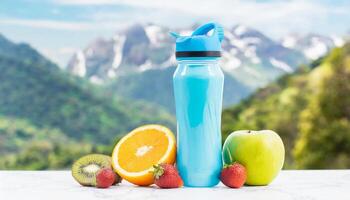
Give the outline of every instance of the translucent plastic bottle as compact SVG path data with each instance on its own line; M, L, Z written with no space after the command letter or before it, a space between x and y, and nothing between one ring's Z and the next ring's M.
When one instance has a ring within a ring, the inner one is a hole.
M191 36L180 36L173 33L176 38L176 55L178 62L178 67L174 74L173 79L176 107L177 129L177 166L181 176L183 178L185 186L198 187L208 187L215 186L219 181L219 175L222 167L221 152L221 117L224 76L218 64L221 50L221 41L223 38L223 30L218 24L212 23L208 23L195 30ZM211 35L206 35L210 30L214 30Z

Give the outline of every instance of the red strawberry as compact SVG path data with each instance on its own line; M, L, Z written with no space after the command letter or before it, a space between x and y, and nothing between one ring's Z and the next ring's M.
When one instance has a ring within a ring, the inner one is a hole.
M246 179L246 170L244 166L236 162L231 165L229 165L224 167L221 173L221 177L220 178L223 184L229 187L234 188L239 188L245 183Z
M96 187L101 188L107 188L114 184L116 180L116 175L115 173L112 169L108 168L102 168L97 172L96 179Z
M183 182L177 170L173 165L169 164L158 164L160 165L156 165L153 167L154 169L153 173L154 177L154 182L158 187L163 188L178 188L183 186Z

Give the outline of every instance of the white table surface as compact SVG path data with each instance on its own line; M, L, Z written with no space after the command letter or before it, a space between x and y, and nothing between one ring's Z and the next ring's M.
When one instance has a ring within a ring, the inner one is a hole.
M271 200L275 199L282 200L323 200L350 200L350 170L304 170L302 171L282 171L276 179L268 186L253 187L249 186L245 186L239 189L230 189L220 184L213 188L192 188L170 189L159 189L154 186L148 187L140 187L132 185L124 181L120 184L106 189L100 189L89 187L83 187L74 181L69 171L0 171L0 200L98 200L103 199L107 200L158 199L164 199L168 200L175 199L196 199L200 200L207 199L222 199L241 200L250 199L255 200L262 199Z

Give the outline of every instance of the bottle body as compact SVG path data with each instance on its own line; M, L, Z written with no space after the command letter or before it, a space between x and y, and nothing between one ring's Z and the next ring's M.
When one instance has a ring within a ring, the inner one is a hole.
M177 129L177 166L181 176L183 178L185 186L198 187L208 187L215 186L219 181L219 177L222 166L221 149L221 117L224 76L217 62L217 59L210 59L206 60L184 60L180 61L173 77L175 99L176 107Z

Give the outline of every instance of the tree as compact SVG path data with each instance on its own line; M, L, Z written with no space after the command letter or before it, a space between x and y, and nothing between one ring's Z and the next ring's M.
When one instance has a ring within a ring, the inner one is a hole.
M299 125L300 134L294 150L294 154L297 168L346 168L350 167L350 45L348 44L342 48L334 50L323 65L316 70L322 70L322 75L316 84L316 88L315 94L311 96L308 106L301 114Z

